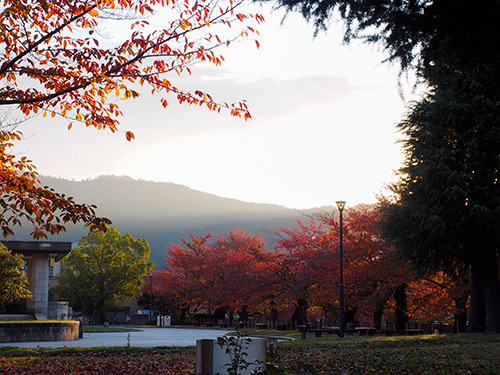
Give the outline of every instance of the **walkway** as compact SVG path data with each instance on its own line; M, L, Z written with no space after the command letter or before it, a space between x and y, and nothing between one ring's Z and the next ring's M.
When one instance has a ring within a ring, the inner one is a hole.
M230 331L217 329L210 329L168 328L140 328L140 331L124 332L84 333L84 337L76 341L38 342L0 343L0 346L29 347L48 347L52 348L71 347L104 347L127 346L128 342L128 337L130 334L130 346L139 347L178 346L196 346L196 339L213 339L229 332Z

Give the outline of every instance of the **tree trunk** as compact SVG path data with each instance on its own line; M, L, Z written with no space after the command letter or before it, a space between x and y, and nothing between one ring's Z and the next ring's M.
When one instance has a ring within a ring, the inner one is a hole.
M467 327L467 307L468 295L463 297L454 298L455 307L454 312L454 318L456 333L462 333L466 331Z
M271 311L272 328L275 329L277 329L278 317L278 311L276 307L273 307Z
M296 301L295 306L295 310L292 316L292 325L296 324L299 325L305 325L307 322L307 308L308 304L306 300L302 298L298 298Z
M355 316L357 311L357 307L353 307L355 308L348 308L345 310L344 319L344 324L350 324L354 326L355 326Z
M185 322L187 315L187 314L189 310L189 306L187 307L181 307L180 310L180 320L181 322Z
M248 319L249 315L247 308L248 308L248 305L243 305L241 311L239 311L239 316L237 324L239 328L240 326L240 322L242 323L243 327L247 327L248 323Z
M407 298L406 291L407 285L403 283L397 286L394 292L394 296L396 304L395 313L395 318L396 320L395 325L395 329L401 331L406 329L406 323L408 322L407 307Z
M383 313L382 309L378 309L378 310L374 312L373 316L373 320L374 328L378 330L381 330L381 325Z
M489 332L500 333L500 288L498 268L498 259L495 251L490 251L488 255L485 257L483 277L484 283L484 293L486 313L486 330Z
M484 332L485 328L486 314L484 288L484 282L482 273L483 271L478 261L472 262L471 271L470 305L469 310L469 323L466 332Z

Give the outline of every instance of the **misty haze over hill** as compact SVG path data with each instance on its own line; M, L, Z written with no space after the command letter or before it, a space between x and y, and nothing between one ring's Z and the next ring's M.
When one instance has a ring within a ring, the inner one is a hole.
M40 177L42 184L50 186L60 193L73 197L77 203L97 204L97 214L111 219L114 226L123 234L127 232L136 238L146 238L151 248L151 259L159 267L163 266L165 249L172 243L181 243L180 238L189 238L188 231L198 236L211 232L215 236L221 235L236 227L243 229L248 233L263 236L271 248L274 237L272 233L279 227L291 227L296 220L308 220L304 215L325 210L332 212L332 207L303 210L289 209L278 205L249 203L197 191L178 184L137 180L127 177L103 176L92 180L74 181L50 177ZM55 241L79 241L84 234L83 225L67 225L67 232L49 239ZM30 227L26 226L21 228L15 228L16 236L9 239L29 240Z

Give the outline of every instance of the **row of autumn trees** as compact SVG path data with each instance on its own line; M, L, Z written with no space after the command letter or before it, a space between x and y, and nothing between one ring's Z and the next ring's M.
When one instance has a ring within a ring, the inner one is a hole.
M225 235L214 239L210 234L198 237L191 235L180 244L171 245L166 252L166 265L154 272L151 280L145 281L145 293L154 297L155 307L164 313L170 313L182 321L189 313L222 311L237 314L243 321L250 314L270 320L275 324L280 321L302 324L323 316L332 323L338 322L339 306L339 219L326 214L300 223L290 229L278 228L276 245L270 249L260 236L254 236L236 228ZM397 329L405 329L408 320L447 320L451 323L454 316L463 331L466 323L465 307L468 291L442 272L418 278L396 259L392 250L382 238L378 228L379 212L365 207L348 210L344 224L344 252L345 322L385 328L381 324L383 315L392 330L394 321Z

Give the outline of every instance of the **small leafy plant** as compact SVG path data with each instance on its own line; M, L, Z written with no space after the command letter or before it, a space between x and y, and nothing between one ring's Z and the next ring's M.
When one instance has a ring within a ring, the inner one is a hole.
M289 373L284 366L280 364L279 351L278 353L277 343L275 343L270 345L269 349L267 354L265 363L261 364L258 369L252 372L252 375L288 375Z
M247 360L248 353L247 352L251 342L251 338L243 336L238 332L236 336L224 336L218 338L218 343L225 352L230 357L230 362L226 364L228 375L241 375L241 371L247 370L250 366L254 365L256 367L249 373L252 375L289 375L288 371L280 362L278 347L276 341L269 346L265 361L261 361L251 362ZM311 365L303 363L298 363L299 368L313 375L318 373ZM219 373L215 375L223 375Z
M230 357L230 362L226 364L227 368L227 375L240 375L240 371L248 369L248 367L255 363L248 362L246 358L248 355L247 350L252 340L248 337L243 336L239 333L235 336L230 336L226 335L217 338L217 343L225 352ZM221 375L223 374L217 373L217 375Z

